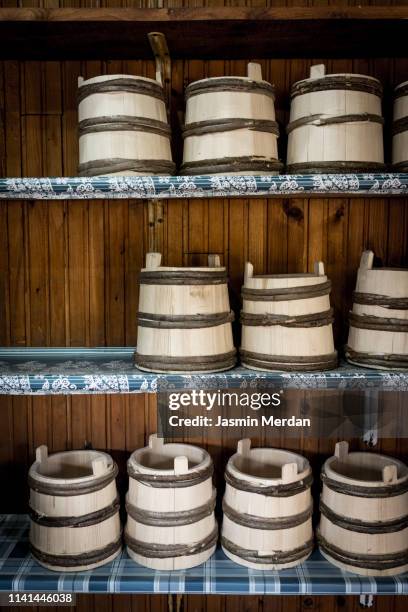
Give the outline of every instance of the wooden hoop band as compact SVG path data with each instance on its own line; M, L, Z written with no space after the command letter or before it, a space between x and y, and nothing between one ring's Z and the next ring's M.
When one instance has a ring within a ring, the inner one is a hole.
M127 470L130 478L154 488L182 488L194 486L212 478L213 472L213 466L212 464L205 469L187 474L177 475L153 475L141 472L134 469L133 465L128 462Z
M48 565L66 567L73 567L85 565L91 565L107 559L122 549L122 541L121 537L116 541L101 549L77 555L53 555L42 551L30 544L31 553L40 561Z
M349 311L349 322L351 327L360 329L384 331L397 332L408 332L408 320L392 318L386 318L369 315L359 315Z
M291 174L326 174L347 173L352 174L370 172L383 172L386 168L386 164L379 162L366 162L344 161L321 162L317 161L310 162L306 162L289 164L287 167L287 172Z
M223 511L225 516L235 523L249 528L267 530L278 530L294 528L306 522L312 517L313 511L312 505L309 509L302 513L288 517L271 518L259 517L237 512L231 508L223 500Z
M313 477L311 473L304 479L292 483L275 485L263 487L252 484L248 481L234 477L227 468L225 472L225 477L226 483L235 489L242 491L253 493L269 497L285 498L294 496L307 490L310 489L313 482Z
M135 507L130 504L126 504L127 514L134 520L145 525L164 527L171 527L189 525L197 522L211 515L215 509L216 496L214 490L212 497L208 503L191 510L175 512L165 512L161 513L142 510Z
M321 501L320 504L320 513L337 526L344 529L358 533L375 534L381 534L398 532L408 528L408 516L390 521L366 522L341 516L334 512Z
M257 131L270 133L279 136L279 129L277 121L254 119L248 119L234 118L232 119L223 119L203 121L187 124L183 127L182 134L184 139L189 137L236 130L243 129L248 129L252 131Z
M382 98L383 90L381 83L376 79L351 75L329 75L320 78L300 81L293 85L291 91L291 98L313 92L333 90L337 90L358 91L372 94Z
M218 527L216 526L209 536L200 541L189 544L172 544L168 545L142 542L133 538L127 533L125 533L125 542L129 549L139 555L149 558L168 558L194 555L205 551L216 545L218 538Z
M389 484L384 486L372 487L359 486L337 481L330 478L323 471L321 474L321 479L324 485L335 492L351 496L367 498L383 498L399 496L407 492L408 492L408 480L401 483L393 484Z
M63 497L83 495L101 490L115 480L118 473L118 467L114 461L111 469L107 474L95 478L91 481L81 482L69 484L50 484L38 481L29 474L28 477L28 484L29 488L41 494L57 497Z
M331 281L327 280L326 282L318 284L298 287L271 289L259 289L244 287L242 288L241 295L244 300L255 301L287 301L311 298L323 296L329 294L331 289Z
M408 369L408 354L381 354L357 352L352 349L346 344L345 351L345 357L351 362L360 364L367 367L374 366L379 366L383 368L394 369Z
M131 171L138 172L143 172L151 174L157 174L170 175L174 173L176 167L174 162L166 160L156 160L154 159L146 160L113 158L92 161L79 164L79 176L103 176L110 173Z
M190 271L141 271L139 275L139 283L142 284L167 285L207 285L226 284L228 279L226 270L214 271L211 272L198 269L193 271L189 270Z
M317 536L319 544L323 552L327 552L334 559L347 565L369 569L378 570L391 569L399 567L408 563L408 552L396 553L389 555L364 555L360 553L354 554L342 550L330 544L318 532Z
M367 305L380 306L386 308L398 310L408 310L408 298L403 297L401 298L394 298L387 296L376 294L365 293L357 292L353 292L353 302L358 304Z
M63 527L78 528L90 526L100 523L118 513L120 508L120 502L118 496L111 505L94 512L85 515L72 517L59 517L40 515L30 507L29 514L31 520L40 526L49 527Z
M208 93L231 92L231 93L238 92L266 95L275 99L275 90L272 84L265 81L254 81L241 78L232 78L219 78L216 80L207 80L191 83L186 87L185 94L186 100L194 96Z
M398 86L395 88L394 93L394 99L408 95L408 83L403 84L405 85Z
M119 78L97 83L85 84L79 87L77 97L78 103L82 102L88 96L96 94L118 92L124 92L145 95L156 98L164 102L165 100L163 89L159 83L152 82L141 80L137 80L125 78Z
M221 542L222 546L230 553L241 558L254 563L265 564L283 564L295 561L309 555L313 548L313 541L312 539L302 546L288 551L280 551L270 555L259 555L258 551L245 549L233 543L222 535Z
M333 324L333 309L330 309L325 312L294 316L266 314L259 314L247 313L241 310L241 316L240 321L242 325L251 326L275 326L277 325L287 327L299 328L320 327Z
M286 130L287 134L300 127L308 125L313 125L317 127L323 127L327 125L341 124L343 123L366 122L378 123L379 124L384 125L384 120L382 116L366 113L356 114L342 115L330 117L320 114L318 114L302 117L288 124Z
M159 329L199 329L220 326L234 321L234 313L232 311L205 315L161 315L139 312L138 317L138 326Z
M170 126L166 123L158 120L142 117L118 115L114 116L102 116L90 119L86 119L79 122L79 137L92 133L119 131L139 131L153 133L169 138L171 133Z
M330 354L312 357L298 356L289 357L284 355L276 356L248 351L240 349L240 353L242 365L254 366L264 369L282 371L296 371L303 372L336 369L338 363L337 350Z
M230 174L233 172L241 171L250 173L263 172L278 172L283 168L283 164L279 160L273 159L266 159L250 156L244 156L240 157L228 157L203 160L183 163L181 167L181 175L193 175L221 173Z
M134 357L135 365L151 369L155 371L166 371L170 370L181 371L198 371L212 369L216 370L221 369L228 369L234 367L236 360L236 350L216 355L204 356L174 357L162 357L154 355L147 355L135 353Z

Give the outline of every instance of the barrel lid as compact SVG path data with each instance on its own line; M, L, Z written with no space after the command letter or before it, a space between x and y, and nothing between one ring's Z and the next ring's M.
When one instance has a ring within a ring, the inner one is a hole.
M383 91L381 82L377 79L373 77L365 75L348 73L335 73L322 76L309 78L295 82L292 86L291 91L291 97L293 98L297 96L319 91L336 90L360 91L373 94L381 97Z
M185 95L186 99L196 95L217 92L244 92L268 95L274 97L275 89L271 83L263 80L254 80L248 77L226 76L221 77L213 77L192 82L186 88Z
M78 87L81 87L92 84L103 83L110 81L125 79L127 80L147 82L157 86L158 88L162 88L159 82L154 79L146 77L136 75L122 74L106 74L104 75L100 75L86 79L82 80L78 83Z
M342 456L333 456L327 459L323 467L323 472L328 478L337 482L360 487L375 488L383 488L386 484L395 485L408 481L408 466L403 462L398 459L377 453L367 452L348 452ZM384 469L387 473L387 468L395 469L396 478L389 482L384 482Z
M394 92L395 98L402 97L408 95L408 81L404 81L396 86Z
M68 485L74 487L79 484L94 483L100 479L105 480L108 475L115 472L116 466L111 456L105 452L87 449L66 451L55 453L49 456L46 446L41 446L36 451L36 460L31 466L29 470L29 477L32 482L39 483L38 491L44 485L51 487L55 485L56 489Z

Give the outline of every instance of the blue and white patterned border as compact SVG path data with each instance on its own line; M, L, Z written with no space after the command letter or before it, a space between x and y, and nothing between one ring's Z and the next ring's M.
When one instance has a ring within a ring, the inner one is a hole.
M149 570L132 561L125 551L114 561L99 568L85 572L67 573L52 572L40 566L29 553L28 542L29 521L26 515L0 515L0 591L37 591L91 593L185 593L208 594L257 594L294 595L301 594L324 595L355 595L366 594L387 595L408 595L408 573L398 577L365 578L343 571L330 564L316 550L306 562L297 567L280 571L251 570L230 561L220 549L204 564L195 568L170 572Z
M79 199L145 199L242 197L289 197L325 195L336 195L399 196L408 194L408 174L387 174L338 174L292 175L222 176L215 175L201 176L131 176L35 178L0 178L0 199L32 199L36 200Z
M228 389L233 388L248 389L265 388L284 389L377 389L385 391L408 391L408 371L393 371L371 370L343 364L335 370L323 372L292 373L278 372L262 372L239 367L225 372L210 374L160 374L143 372L134 366L133 361L134 349L125 347L102 348L16 348L0 348L0 395L100 394L111 393L154 393L171 389Z

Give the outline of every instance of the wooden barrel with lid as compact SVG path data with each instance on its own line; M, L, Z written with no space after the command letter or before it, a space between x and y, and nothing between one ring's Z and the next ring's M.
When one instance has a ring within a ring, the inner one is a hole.
M408 80L398 85L395 89L392 134L393 132L392 149L392 158L393 170L396 172L408 172Z
M382 87L380 82L373 77L356 74L325 74L325 65L311 66L310 78L297 82L292 86L291 98L290 122L287 127L288 139L287 168L290 173L337 173L380 172L385 169L383 146L383 120L381 108Z
M112 175L132 175L173 174L175 167L171 156L170 138L171 134L168 122L164 95L162 85L155 80L137 76L118 74L99 76L84 80L81 76L78 81L79 146L79 176Z
M61 452L48 456L47 446L40 446L36 451L36 460L30 468L28 477L30 490L30 539L31 551L40 564L55 571L76 571L94 568L113 560L121 551L121 529L119 515L119 502L116 485L117 466L110 456L104 452L89 450L80 450Z
M149 437L149 446L135 451L128 460L129 487L126 506L128 515L125 533L125 539L130 557L139 563L150 568L161 570L173 570L193 567L206 561L214 553L218 537L218 528L214 517L215 491L212 482L213 464L210 456L204 449L188 444L171 443L165 444L156 434Z
M408 467L397 459L371 452L348 452L348 442L336 443L335 455L325 462L322 472L323 487L320 506L321 514L318 536L321 552L329 561L342 569L366 576L392 576L408 571Z
M248 77L217 77L200 80L189 84L186 89L186 115L183 133L184 142L183 163L181 169L181 174L278 174L282 166L278 159L277 140L279 132L275 116L273 86L262 79L260 64L248 63Z
M349 315L349 322L350 326L347 346L345 350L346 356L350 362L367 367L381 369L394 368L403 369L408 368L408 269L373 267L374 255L373 251L365 251L362 255L358 272L356 287L353 298L353 308Z
M229 303L226 268L220 266L219 256L209 256L209 267L161 267L161 253L147 253L146 266L140 273L139 309L138 318L138 343L135 355L135 363L140 369L149 371L184 372L210 372L226 370L234 366L236 361L236 353L233 343L231 322L233 318Z
M246 263L244 285L242 289L243 309L241 313L242 335L240 353L242 363L245 367L262 370L277 370L300 371L333 369L337 364L337 354L334 348L333 332L332 328L333 314L330 305L330 282L325 274L323 262L316 262L313 274L254 275L252 264Z
M245 439L238 442L237 451L229 460L225 473L226 489L223 501L222 547L226 555L234 561L247 567L264 570L269 569L282 569L292 567L304 561L311 553L313 546L312 516L313 504L311 495L312 473L307 459L293 452L272 448L259 448L251 449L251 440Z

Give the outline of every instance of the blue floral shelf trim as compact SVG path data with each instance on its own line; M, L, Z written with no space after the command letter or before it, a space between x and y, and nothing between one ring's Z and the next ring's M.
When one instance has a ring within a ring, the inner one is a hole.
M133 365L134 349L124 347L100 348L24 348L0 348L0 395L96 394L107 393L141 393L163 391L170 389L225 389L230 388L253 389L259 388L326 389L380 389L386 391L408 391L408 371L391 371L371 370L343 364L335 370L324 372L296 373L272 372L260 372L240 367L225 372L210 374L159 374L143 372Z
M237 197L288 197L330 195L404 196L408 194L408 174L320 174L314 175L228 176L113 176L103 177L39 178L0 178L0 199L43 199L47 200L66 199L148 199Z
M28 538L29 521L26 515L0 515L0 591L37 591L91 593L183 593L210 594L255 594L296 595L301 594L324 595L356 595L365 594L388 595L408 595L408 573L397 577L364 578L338 569L327 562L316 550L304 564L295 568L279 571L251 570L231 562L219 548L211 559L204 564L195 568L170 572L150 570L139 565L130 559L125 551L114 561L102 567L84 572L64 574L48 570L40 566L29 553Z

